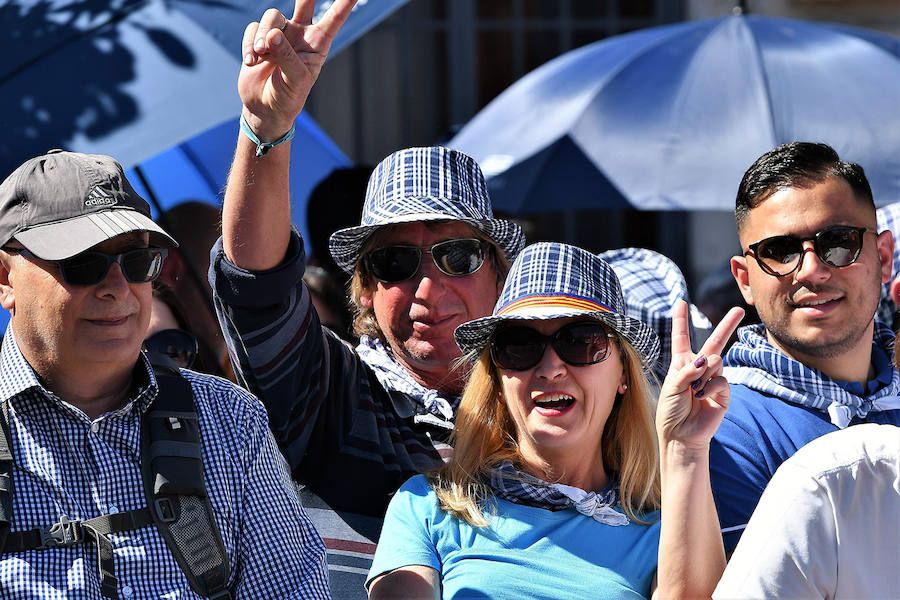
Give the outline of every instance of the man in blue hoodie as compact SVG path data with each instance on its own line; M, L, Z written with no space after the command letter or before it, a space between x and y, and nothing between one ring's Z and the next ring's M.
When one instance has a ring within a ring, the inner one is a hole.
M833 149L824 144L794 142L780 146L761 156L746 172L738 190L735 213L743 255L731 258L732 272L747 303L756 308L763 324L741 328L738 341L725 357L725 374L733 388L729 410L711 445L711 478L727 552L733 551L765 487L779 465L801 447L824 434L863 422L900 424L900 378L890 359L894 336L888 327L874 320L882 284L890 281L894 238L889 231L877 232L875 206L869 184L861 166L841 160Z

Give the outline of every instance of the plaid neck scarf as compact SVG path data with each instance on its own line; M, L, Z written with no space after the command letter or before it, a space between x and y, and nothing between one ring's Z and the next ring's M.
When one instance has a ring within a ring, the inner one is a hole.
M728 352L725 363L724 375L731 384L742 384L756 391L776 396L786 401L816 409L828 414L830 421L840 429L846 428L854 417L865 418L869 412L892 410L900 408L900 377L896 368L892 368L891 381L881 389L861 397L846 390L837 382L821 372L792 359L769 343L763 325L745 326L739 330L739 339ZM875 325L874 344L883 349L890 355L893 351L894 336L888 327L876 321Z
M402 392L415 403L414 422L435 425L452 429L455 410L459 402L459 397L444 398L438 391L424 387L414 380L411 375L395 358L391 350L383 345L380 340L363 335L356 349L361 359L373 369L379 381L386 390Z
M506 460L491 470L489 484L496 497L518 504L534 507L556 512L573 507L580 513L602 523L613 526L629 525L629 520L625 514L616 511L613 507L619 504L618 485L615 483L602 493L590 492L574 487L561 484L550 484L516 469L510 461Z

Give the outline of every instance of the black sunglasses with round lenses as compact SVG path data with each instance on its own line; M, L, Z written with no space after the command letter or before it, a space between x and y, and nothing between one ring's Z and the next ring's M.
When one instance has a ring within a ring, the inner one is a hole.
M161 272L164 261L167 255L167 249L159 248L140 248L113 255L91 251L81 253L68 259L44 261L57 264L64 282L73 286L88 286L97 284L104 279L113 263L118 263L126 280L131 283L148 283L157 279ZM31 259L43 260L24 248L3 248Z
M440 242L428 247L420 247L408 245L393 245L381 247L367 254L365 264L374 277L385 283L398 283L411 279L419 270L423 254L430 254L437 268L446 275L458 277L472 274L479 270L484 263L487 247L487 243L479 239L470 238L466 239L453 239Z
M533 368L540 362L549 343L560 359L571 366L584 366L598 363L606 359L609 353L609 339L614 339L614 335L598 322L578 322L565 325L551 335L544 335L529 326L508 326L500 329L495 333L491 342L490 351L493 362L503 370L522 371Z
M197 338L189 332L181 329L164 329L153 334L144 340L143 346L146 351L164 355L169 357L180 367L189 369L193 364L199 351L199 344Z
M787 235L769 237L749 245L746 254L752 253L761 269L772 276L781 277L789 275L796 271L802 262L805 251L803 246L805 242L812 241L814 253L825 264L836 269L849 266L856 262L862 250L864 233L876 233L865 227L841 226L832 226L819 231L811 238L803 238Z

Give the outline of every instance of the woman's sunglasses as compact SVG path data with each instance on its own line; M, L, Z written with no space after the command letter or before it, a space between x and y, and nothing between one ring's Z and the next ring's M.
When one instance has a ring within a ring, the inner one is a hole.
M169 356L179 367L189 368L193 365L199 350L198 340L193 334L181 329L163 329L144 339L143 346L147 352Z
M876 232L864 227L840 226L832 226L819 231L811 238L802 238L786 235L769 237L749 245L746 254L752 253L763 272L778 277L790 275L799 268L805 253L803 245L805 241L812 241L815 254L825 264L834 268L846 267L856 262L861 252L864 234Z
M524 371L532 368L540 362L549 343L560 359L569 365L580 366L595 364L605 360L609 352L609 339L614 339L614 335L601 324L594 322L578 322L565 325L548 337L529 327L521 326L511 326L500 329L495 333L491 342L490 351L493 362L502 369L516 371Z
M71 258L60 260L49 260L41 259L26 249L3 247L4 250L30 258L53 263L59 268L62 278L68 284L74 286L88 286L97 284L104 279L113 263L118 263L126 280L131 283L148 283L156 279L161 272L163 263L167 255L167 250L160 248L140 248L113 255L93 251L83 252Z
M385 283L398 283L412 278L419 270L423 253L430 254L437 268L444 274L455 277L468 275L477 271L483 264L487 248L486 242L474 238L470 239L453 239L437 243L429 247L421 247L406 245L392 245L379 248L367 254L364 260L367 269L379 280Z

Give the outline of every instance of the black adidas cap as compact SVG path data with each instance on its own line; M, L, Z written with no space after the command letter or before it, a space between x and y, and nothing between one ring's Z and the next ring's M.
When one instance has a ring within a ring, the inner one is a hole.
M174 247L178 244L150 218L150 208L147 202L135 192L125 176L121 165L109 156L52 150L45 155L30 159L17 168L0 186L0 247L14 238L41 259L59 260L71 257L116 236L136 231L148 231L151 237L151 244Z

